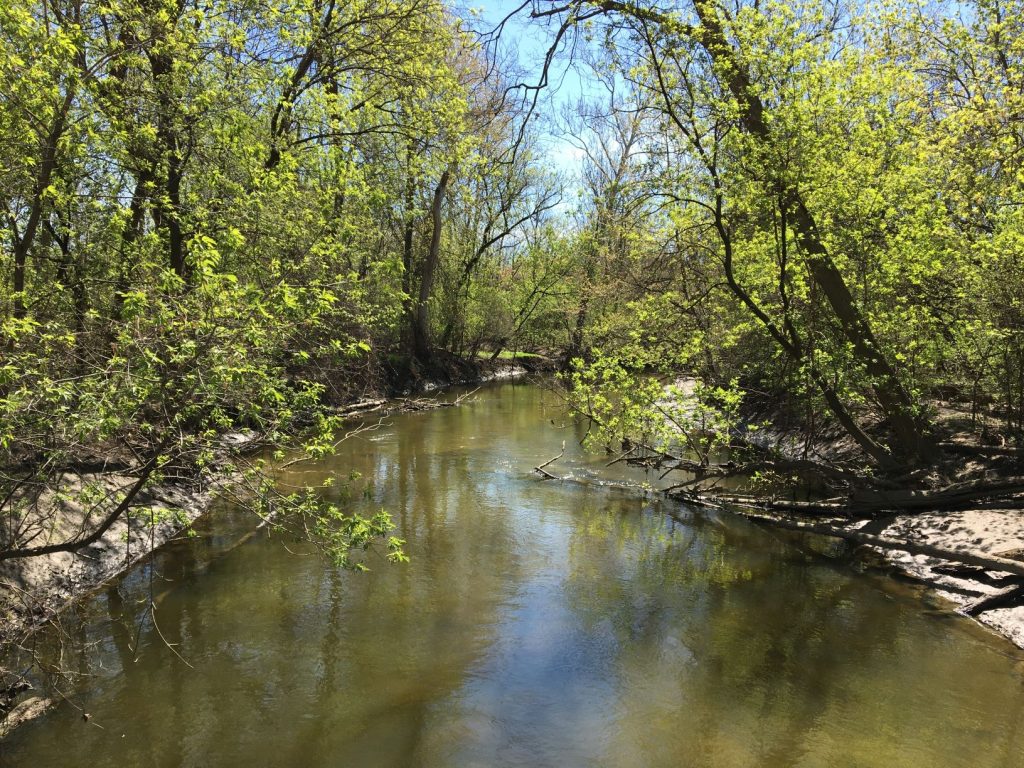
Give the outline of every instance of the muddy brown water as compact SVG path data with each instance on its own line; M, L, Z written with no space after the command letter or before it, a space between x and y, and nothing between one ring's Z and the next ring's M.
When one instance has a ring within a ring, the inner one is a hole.
M234 514L218 515L196 538L173 545L64 619L63 664L79 676L54 712L20 729L0 749L0 764L15 767L131 766L580 767L972 766L1024 767L1024 655L972 623L929 608L920 593L887 579L856 574L840 563L805 555L792 544L731 515L697 511L632 491L540 480L530 469L568 446L553 472L639 483L652 480L639 470L604 467L605 457L584 455L576 446L581 427L568 424L553 397L533 385L502 384L483 390L461 407L391 417L385 426L344 443L336 457L288 475L290 483L338 477L338 498L365 512L386 507L407 541L411 564L390 567L371 555L366 575L337 570L295 542L260 535L234 546L250 522ZM146 609L152 595L158 607L154 618Z

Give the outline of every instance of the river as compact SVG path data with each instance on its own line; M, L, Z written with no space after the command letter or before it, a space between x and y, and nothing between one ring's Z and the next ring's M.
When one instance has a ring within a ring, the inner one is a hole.
M530 469L568 446L552 472L638 483L652 478L578 449L581 426L568 422L553 395L535 386L506 383L485 388L459 407L398 415L342 444L336 457L290 470L283 480L297 484L337 477L336 498L365 513L386 507L407 543L411 563L392 566L371 553L363 575L335 569L301 543L261 534L237 543L252 523L235 512L212 516L192 539L175 543L63 619L62 663L77 676L64 692L70 701L14 733L0 748L0 764L13 767L200 766L506 767L715 768L955 766L1017 768L1024 764L1024 656L1002 639L929 603L919 590L879 576L857 574L841 562L806 554L789 542L732 515L691 509L634 490L542 480Z

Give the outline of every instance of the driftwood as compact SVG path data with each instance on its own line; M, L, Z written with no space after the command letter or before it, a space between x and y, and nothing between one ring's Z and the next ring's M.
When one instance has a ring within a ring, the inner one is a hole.
M0 742L20 725L30 720L37 718L56 705L56 700L40 697L32 697L18 704L0 721Z
M863 491L852 494L850 498L851 506L859 510L876 511L887 509L905 510L910 511L943 507L947 508L990 498L1024 493L1024 477L1013 477L1000 480L982 480L955 484L935 490L877 491Z
M795 512L806 515L826 515L833 516L842 515L848 508L846 501L840 498L813 502L773 499L749 495L735 494L701 493L684 491L680 492L677 486L667 490L668 495L681 501L706 506L717 506L725 504L740 507L777 512Z
M1003 588L1020 584L1020 577L1009 575L998 576L980 566L972 566L961 564L949 564L937 566L931 569L935 573L985 584L997 588Z
M699 503L732 503L772 511L808 514L833 514L854 517L871 517L880 512L891 511L910 512L918 510L953 508L997 498L1024 494L1024 477L979 480L952 484L932 489L912 488L916 484L925 481L932 468L919 469L901 477L870 477L840 465L807 459L767 457L746 462L730 461L715 463L678 456L646 444L624 441L626 451L609 464L620 462L663 469L663 476L675 471L688 473L693 477L670 488L670 492L686 491L684 498ZM773 498L710 494L699 486L706 481L738 477L750 477L761 472L815 474L844 497L820 502L789 501ZM947 442L938 447L952 453L1024 457L1024 448L992 446L976 446Z
M672 465L665 467L669 471L681 471L693 474L698 478L720 478L750 476L764 472L771 472L787 474L796 473L810 473L849 486L865 483L865 479L856 473L840 467L810 460L794 459L780 459L762 460L745 463L730 462L717 464L707 464L686 459L676 459ZM627 463L642 463L645 459L627 459Z
M983 555L959 549L950 549L919 542L897 540L825 523L804 522L783 518L748 514L744 513L744 517L756 522L783 529L838 538L883 549L903 551L917 555L924 555L1013 574L1024 578L1024 562L1018 561L996 555Z
M375 399L363 400L337 407L332 409L332 413L338 416L356 416L366 414L383 409L406 411L422 411L445 407L453 407L461 404L464 400L477 392L479 387L471 391L463 394L450 401L444 401L434 398L411 398Z
M389 401L385 399L373 399L360 401L333 409L334 414L341 416L346 416L369 412L383 407L387 405Z
M856 472L835 464L810 459L773 457L744 462L730 461L718 463L709 463L675 455L643 443L626 441L627 451L607 466L623 461L631 465L655 467L665 470L665 474L674 471L688 472L702 478L718 478L750 476L763 472L792 473L809 473L850 486L862 485L865 481L864 477Z
M707 501L718 504L725 503L777 512L798 512L804 514L832 514L855 518L870 517L883 511L896 511L909 512L955 508L995 498L1024 493L1024 477L1014 477L995 481L978 481L956 484L935 490L862 490L853 492L849 496L821 501L792 501L744 495L705 494L684 492L677 494L678 498L695 503ZM676 486L671 490L679 490L682 486Z
M965 605L962 609L963 613L969 616L976 616L988 610L1015 605L1024 602L1024 584L1018 584L990 595L985 596Z
M480 389L477 388L458 396L453 400L449 401L445 401L434 398L396 398L394 402L398 405L400 411L423 411L439 408L460 406L463 401L476 393Z

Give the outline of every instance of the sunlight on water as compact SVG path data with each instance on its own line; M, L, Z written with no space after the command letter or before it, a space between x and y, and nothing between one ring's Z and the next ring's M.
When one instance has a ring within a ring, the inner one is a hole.
M169 549L65 621L64 661L84 677L71 699L93 715L88 724L70 704L16 733L0 750L3 766L223 766L640 767L955 766L1019 768L1024 762L1024 655L967 621L930 612L911 589L813 558L742 520L680 507L633 492L540 480L530 469L568 445L567 456L551 468L559 474L592 472L621 481L644 482L640 470L604 470L602 456L584 456L574 447L581 434L540 388L507 384L482 391L463 407L402 416L343 445L338 457L290 476L296 482L362 473L345 497L364 511L387 507L407 540L411 564L392 567L371 556L369 575L337 571L297 543L257 536L234 548L246 522L238 520ZM145 610L152 593L160 629L192 668L165 648Z

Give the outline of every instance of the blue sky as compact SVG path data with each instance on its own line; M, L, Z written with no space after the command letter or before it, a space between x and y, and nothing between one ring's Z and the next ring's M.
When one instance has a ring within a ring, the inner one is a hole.
M558 135L557 124L558 113L565 107L574 105L587 90L586 84L575 69L566 67L565 61L556 63L551 74L551 85L542 99L541 113L549 128L544 142L547 156L555 169L574 178L578 175L581 152L566 140ZM528 9L522 11L507 24L501 39L517 53L520 64L528 71L528 82L538 82L543 61L553 34L542 20L531 20ZM504 17L522 4L522 0L470 0L464 6L479 11L481 19L488 28L495 26Z

